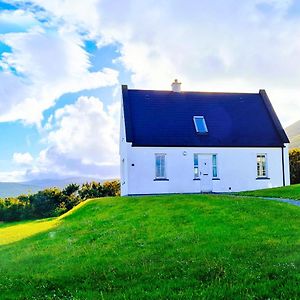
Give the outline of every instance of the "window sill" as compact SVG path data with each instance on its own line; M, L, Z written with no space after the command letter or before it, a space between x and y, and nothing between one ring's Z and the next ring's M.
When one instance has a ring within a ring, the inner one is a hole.
M270 178L268 177L257 177L256 180L270 180Z
M214 177L216 178L212 178L212 180L220 180L220 178Z
M199 179L201 178L195 178L192 180L197 181L201 180Z
M156 178L152 181L169 181L169 179L165 178Z

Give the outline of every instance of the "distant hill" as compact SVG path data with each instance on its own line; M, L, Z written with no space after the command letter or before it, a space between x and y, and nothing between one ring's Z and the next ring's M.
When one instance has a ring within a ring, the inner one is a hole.
M0 182L0 198L10 197L14 197L18 196L22 194L31 194L35 193L40 190L42 190L46 188L55 187L62 189L66 186L71 183L83 184L84 183L93 181L102 182L109 180L114 180L112 179L104 179L84 177L74 177L76 178L56 179L49 179L35 180L24 182Z
M22 194L30 194L35 193L41 189L40 187L28 184L23 183L11 182L0 182L0 198L10 197L14 197L18 196Z
M290 149L295 148L300 148L300 120L299 120L286 128L285 130L290 140L290 144L289 147Z
M71 183L82 184L88 182L94 181L98 182L102 182L110 180L114 180L112 179L104 179L85 177L73 177L75 178L55 179L49 179L35 180L24 182L23 183L23 184L34 185L32 186L37 186L42 189L53 187L63 188L67 185Z

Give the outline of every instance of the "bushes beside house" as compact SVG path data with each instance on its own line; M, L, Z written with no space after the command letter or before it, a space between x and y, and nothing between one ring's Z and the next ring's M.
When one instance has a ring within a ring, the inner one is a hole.
M14 198L10 198L0 199L0 221L16 221L32 219L37 219L58 216L68 211L81 202L89 198L112 196L116 196L120 195L120 182L116 180L114 181L109 181L102 183L96 182L86 183L82 185L70 184L62 190L55 188L49 188L31 195L24 195Z
M290 174L291 184L293 184L300 183L300 148L294 148L289 151L290 170Z

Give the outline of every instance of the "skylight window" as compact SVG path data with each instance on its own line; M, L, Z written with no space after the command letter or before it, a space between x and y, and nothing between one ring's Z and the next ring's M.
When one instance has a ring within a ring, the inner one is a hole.
M208 131L205 120L204 116L194 116L193 118L196 131L197 132L201 134L206 134Z

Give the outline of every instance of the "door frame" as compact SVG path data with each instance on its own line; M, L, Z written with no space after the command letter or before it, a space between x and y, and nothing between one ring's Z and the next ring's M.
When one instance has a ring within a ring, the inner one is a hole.
M212 153L194 153L194 155L197 155L198 165L198 175L197 180L199 180L199 192L201 193L205 193L212 192L213 187L212 176ZM207 169L204 175L202 172L201 169L201 163L199 162L205 163L205 160L208 164ZM207 178L203 176L208 176Z

